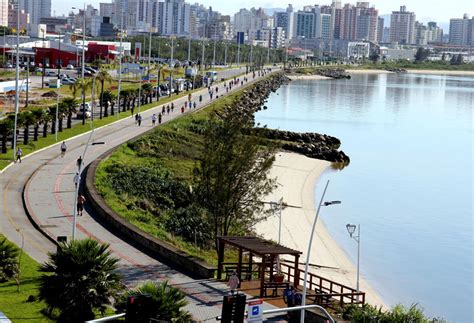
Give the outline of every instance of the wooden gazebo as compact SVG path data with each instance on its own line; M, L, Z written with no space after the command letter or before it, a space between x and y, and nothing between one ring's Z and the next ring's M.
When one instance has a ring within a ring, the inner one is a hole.
M224 268L225 264L237 265L231 268L236 271L240 280L242 280L242 272L246 273L249 280L252 278L253 266L257 264L252 261L254 256L260 257L262 261L258 265L258 274L260 281L260 297L263 297L265 293L265 286L266 268L269 268L269 280L273 281L274 272L273 268L278 256L283 255L290 255L294 256L294 269L298 271L299 258L302 253L299 251L291 249L273 242L256 237L220 236L218 239L219 250L218 255L218 267L217 278L221 280L225 268L227 273L229 267ZM232 246L238 250L238 263L224 263L225 247L227 245ZM248 251L248 263L243 264L243 253ZM298 285L298 280L299 274L295 272L294 279L293 285Z

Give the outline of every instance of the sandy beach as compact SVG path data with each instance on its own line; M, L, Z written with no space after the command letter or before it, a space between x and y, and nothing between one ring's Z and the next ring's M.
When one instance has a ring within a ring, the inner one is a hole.
M350 74L393 74L394 72L389 71L380 69L349 69L346 71Z
M317 75L286 75L292 80L326 80L331 79L331 78L323 76Z
M283 197L283 201L290 205L302 207L300 208L285 208L282 213L282 244L288 247L303 251L302 263L305 261L305 253L315 212L315 186L321 174L330 166L330 162L309 158L295 153L279 152L271 172L271 176L277 178L278 188L265 200L276 201ZM355 288L356 284L356 268L347 255L331 236L320 219L317 224L310 263L314 263L328 268L312 269L311 271L324 277ZM268 220L257 225L256 230L267 239L278 240L278 216L272 216ZM366 292L366 302L375 305L381 305L388 308L376 291L361 277L360 287L362 291Z
M407 70L407 73L416 74L422 74L437 75L441 75L460 76L474 76L474 71L460 71L440 70Z

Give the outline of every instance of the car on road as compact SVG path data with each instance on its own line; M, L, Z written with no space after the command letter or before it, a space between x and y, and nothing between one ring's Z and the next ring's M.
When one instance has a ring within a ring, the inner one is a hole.
M57 73L53 71L46 71L44 75L47 76L57 76Z
M74 65L70 64L68 64L66 68L69 70L74 70L75 69Z
M86 66L85 68L84 66L85 71L88 71L92 73L92 74L96 74L98 71L95 69L91 67Z
M62 86L63 85L71 85L75 83L75 80L68 78L65 78L61 79Z
M85 105L82 104L80 105L78 110L76 116L78 119L82 119L84 114L85 114L85 118L90 118L92 113L91 112L91 108L89 103L85 103Z

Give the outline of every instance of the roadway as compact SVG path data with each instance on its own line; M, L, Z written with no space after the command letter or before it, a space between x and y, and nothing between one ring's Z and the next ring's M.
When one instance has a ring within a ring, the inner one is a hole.
M55 245L44 235L46 234L55 239L59 236L71 236L73 218L74 192L73 177L76 171L76 160L82 154L90 134L84 134L67 141L68 151L65 158L60 158L59 143L29 156L26 156L21 164L15 164L5 170L0 176L0 184L3 201L0 207L0 231L16 244L23 247L30 256L39 262L47 261L47 253L55 251ZM127 284L131 285L147 279L168 280L186 293L189 304L187 308L197 320L211 319L220 314L222 297L229 290L225 285L212 279L196 280L168 266L165 261L153 258L128 243L102 225L87 205L83 217L78 217L77 238L90 237L109 244L113 255L120 259L120 270ZM151 129L151 114L161 112L161 104L154 108L142 113L143 121L141 128L135 124L133 118L126 118L109 125L96 129L92 136L92 141L102 141L106 144L90 146L84 161L86 166L104 152L126 141ZM192 96L203 95L203 103L197 107L201 108L210 102L207 89L203 89ZM181 115L179 108L171 114L163 117L163 121L167 122ZM25 206L29 210L35 225L39 227L43 233L36 229L25 213ZM175 107L180 107L184 104L185 97L174 101ZM222 85L216 84L219 88L219 97L225 93ZM273 307L265 304L266 310ZM24 202L21 195L24 190ZM185 113L193 113L189 109ZM234 91L240 87L233 87Z

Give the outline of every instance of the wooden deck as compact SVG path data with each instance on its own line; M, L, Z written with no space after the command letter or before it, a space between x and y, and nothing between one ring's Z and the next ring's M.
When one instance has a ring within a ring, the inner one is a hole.
M246 280L241 282L241 288L238 290L256 298L260 298L260 281L258 280L254 280L248 281ZM268 303L281 308L286 307L286 305L283 300L283 292L284 291L280 290L277 297L266 297L262 298L264 301Z

